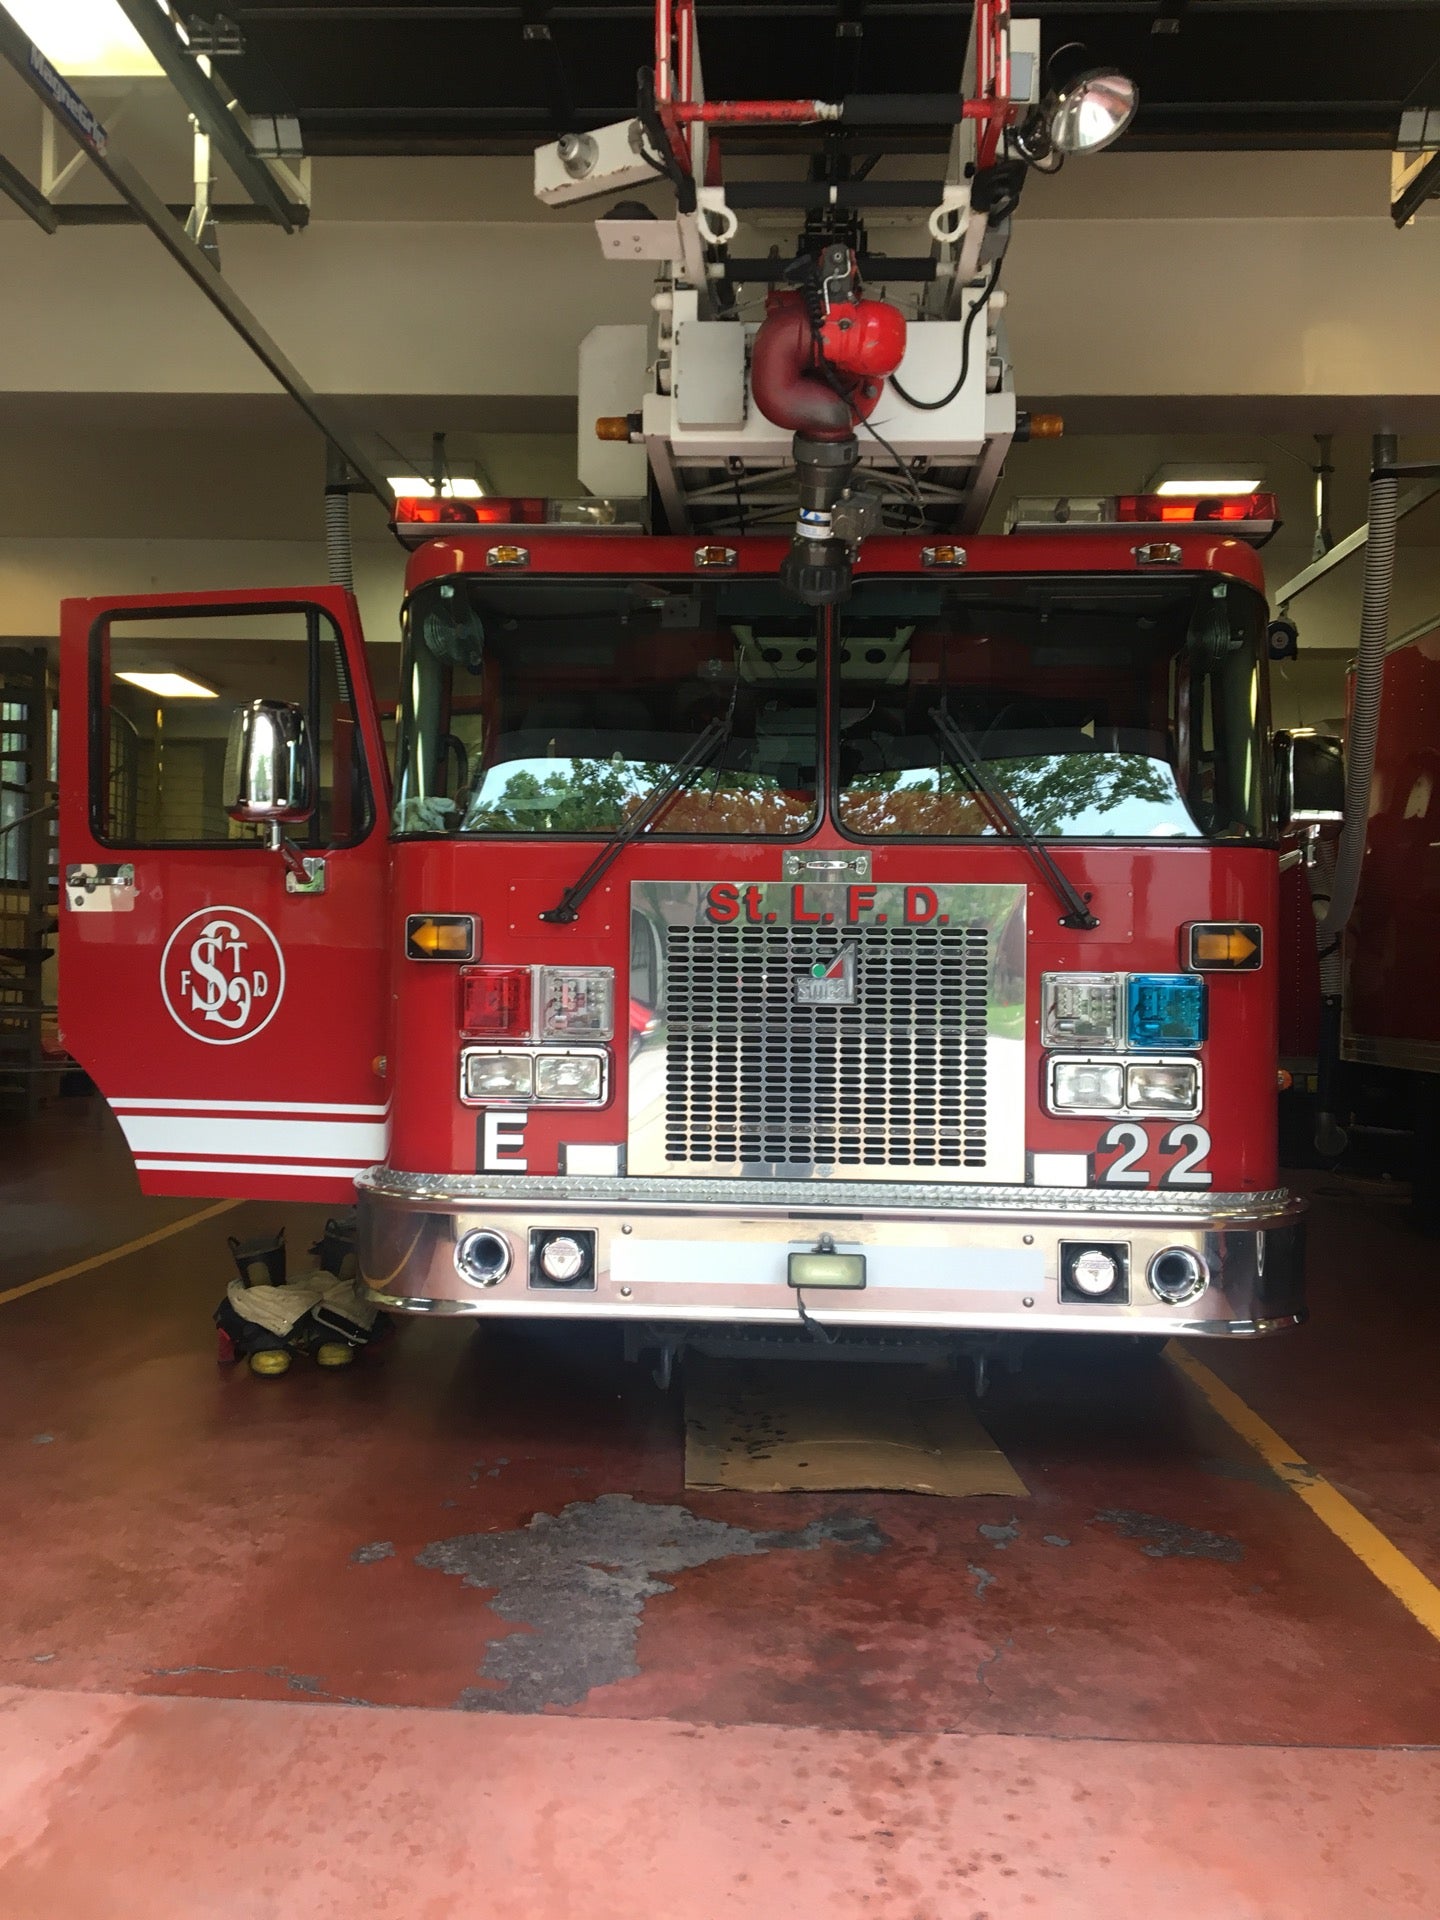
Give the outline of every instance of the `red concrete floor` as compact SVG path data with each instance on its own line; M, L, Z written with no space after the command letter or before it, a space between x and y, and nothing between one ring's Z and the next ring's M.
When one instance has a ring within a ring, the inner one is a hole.
M401 1915L863 1915L932 1920L1146 1913L1163 1900L1187 1920L1440 1915L1440 1646L1169 1368L1101 1371L1060 1353L997 1385L984 1417L1033 1492L1029 1500L686 1494L678 1408L597 1329L473 1330L416 1321L346 1375L298 1371L275 1383L216 1367L209 1313L227 1278L224 1237L285 1221L292 1250L305 1247L324 1210L247 1207L0 1310L0 1468L9 1497L0 1645L0 1916ZM1315 1323L1295 1339L1202 1356L1418 1562L1435 1566L1434 1388L1440 1344L1431 1244L1412 1238L1397 1208L1332 1182L1317 1192ZM42 1150L0 1172L0 1236L11 1196L33 1194ZM85 1161L92 1209L128 1181L118 1155ZM132 1191L123 1215L132 1233L151 1219ZM62 1159L78 1132L70 1119L49 1137Z

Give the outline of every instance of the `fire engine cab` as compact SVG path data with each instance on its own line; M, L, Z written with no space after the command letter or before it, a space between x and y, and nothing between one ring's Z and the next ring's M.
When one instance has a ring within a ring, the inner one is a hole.
M1049 70L1003 0L980 0L966 89L938 97L712 103L704 95L692 4L659 0L655 62L633 119L536 154L541 200L603 199L601 248L656 267L649 317L587 337L580 374L584 501L462 499L444 485L396 507L408 558L397 729L387 742L352 597L338 587L67 602L63 624L62 1018L66 1040L119 1115L146 1192L358 1201L361 1274L385 1307L424 1314L618 1319L635 1352L717 1335L977 1341L1018 1333L1260 1335L1303 1319L1300 1204L1277 1184L1275 935L1278 884L1261 563L1270 499L1026 502L1003 534L977 531L1013 440L1058 427L1018 408L997 283L1024 179L1122 133L1135 90L1109 69ZM246 642L271 683L239 702L223 767L214 704L169 708L126 666L159 637L192 662L218 637ZM877 179L851 169L837 127L952 124L945 180ZM724 180L718 130L775 122L815 129L805 178ZM914 257L881 253L866 215L909 207L928 244ZM795 210L794 246L743 256L747 215Z

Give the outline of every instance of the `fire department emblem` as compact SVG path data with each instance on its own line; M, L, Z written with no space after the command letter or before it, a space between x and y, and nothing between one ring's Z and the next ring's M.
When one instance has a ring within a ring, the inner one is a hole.
M845 1007L854 1006L856 997L856 949L846 944L831 961L817 960L807 973L795 978L795 1001L797 1005Z
M165 1004L174 1021L190 1036L206 1044L231 1045L254 1037L272 1020L283 995L285 976L284 958L273 934L257 916L236 907L216 906L191 914L174 929L166 944L161 960L160 985Z

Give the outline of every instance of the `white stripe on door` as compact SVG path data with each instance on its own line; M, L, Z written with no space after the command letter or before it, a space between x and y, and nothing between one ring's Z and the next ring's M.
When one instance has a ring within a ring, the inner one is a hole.
M303 1103L155 1098L139 1096L112 1096L108 1103L116 1110L192 1111L219 1114L230 1113L319 1114L382 1116L389 1110L386 1106L333 1103Z
M357 1165L371 1165L382 1159L386 1150L386 1127L375 1122L286 1120L255 1118L218 1119L189 1114L182 1116L120 1114L119 1121L132 1152L207 1155L247 1154L295 1158L348 1160Z
M173 1171L203 1175L228 1173L296 1178L339 1178L350 1180L362 1169L355 1165L332 1166L318 1165L273 1164L251 1161L195 1160L136 1158L135 1165L140 1170Z

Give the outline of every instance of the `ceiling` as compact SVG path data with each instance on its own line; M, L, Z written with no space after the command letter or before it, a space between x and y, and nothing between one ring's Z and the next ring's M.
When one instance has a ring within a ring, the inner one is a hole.
M620 119L633 110L637 68L650 63L653 8L642 0L510 0L255 0L191 0L190 17L234 22L244 49L219 63L249 110L298 113L307 151L318 154L497 152L526 148L551 134ZM1082 41L1096 63L1117 64L1138 80L1143 104L1127 143L1149 149L1390 147L1405 103L1440 104L1440 7L1431 0L1012 0L1015 18L1040 18L1046 56L1068 42ZM961 0L699 0L701 42L709 97L839 97L851 92L931 92L942 78L959 74L970 11ZM883 142L889 150L943 148L947 135L939 129ZM773 134L726 136L731 146L786 140Z

